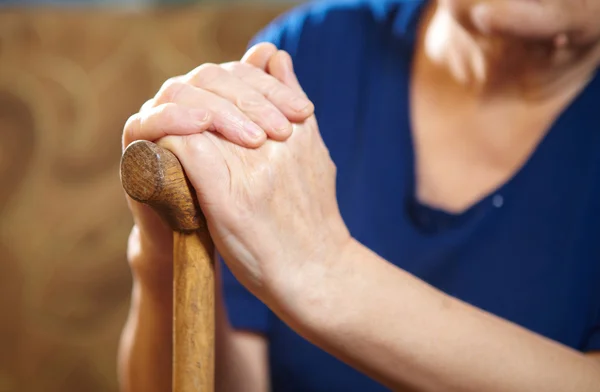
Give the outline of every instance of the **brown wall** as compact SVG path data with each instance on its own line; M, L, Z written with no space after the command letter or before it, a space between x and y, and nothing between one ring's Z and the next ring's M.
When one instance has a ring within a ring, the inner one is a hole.
M139 13L79 10L0 10L0 392L76 392L116 391L115 360L118 337L127 312L130 278L124 255L131 222L119 184L120 132L125 121L170 76L183 73L204 62L219 62L239 58L251 36L283 9L279 8L217 8L204 6Z

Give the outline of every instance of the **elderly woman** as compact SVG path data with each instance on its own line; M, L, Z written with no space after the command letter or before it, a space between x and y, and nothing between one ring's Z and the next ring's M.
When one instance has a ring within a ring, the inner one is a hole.
M183 76L172 79L125 126L124 145L136 139L158 140L178 155L197 192L218 250L226 265L221 267L223 301L218 321L217 382L219 391L378 391L382 390L531 392L600 391L600 308L600 76L595 76L600 60L600 0L503 0L369 1L319 2L304 6L279 19L256 37L254 46L240 62L204 65ZM171 242L168 231L148 209L131 202L136 224L129 241L129 258L135 279L131 312L121 343L120 372L123 391L170 391Z

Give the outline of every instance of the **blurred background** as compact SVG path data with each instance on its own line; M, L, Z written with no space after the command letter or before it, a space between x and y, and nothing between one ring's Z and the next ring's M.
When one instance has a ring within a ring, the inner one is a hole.
M148 99L168 77L186 72L203 62L221 62L240 58L250 37L272 19L293 5L291 1L236 1L200 2L165 0L0 0L0 392L116 392L116 354L118 339L128 309L130 277L125 258L126 241L132 223L119 183L120 135L126 119Z

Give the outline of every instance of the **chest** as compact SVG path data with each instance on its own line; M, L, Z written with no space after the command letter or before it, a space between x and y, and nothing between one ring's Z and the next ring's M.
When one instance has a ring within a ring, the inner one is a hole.
M317 114L322 135L338 168L337 195L341 212L353 236L385 259L450 294L550 338L576 348L584 341L599 305L600 251L596 241L600 226L584 216L590 215L588 207L594 144L600 145L600 139L585 139L590 133L577 126L572 130L564 127L575 119L589 127L600 127L595 117L583 110L585 103L579 102L576 110L562 121L558 132L547 133L549 122L532 116L513 122L503 121L522 116L508 106L485 117L473 117L467 128L465 114L423 94L415 106L416 114L411 113L408 61L386 55L368 57L376 64L377 72L356 71L356 75L368 75L345 80L316 83L306 76L306 89L319 110ZM385 389L302 339L281 322L275 321L269 338L274 390L299 391L381 391ZM440 201L449 200L448 195L456 195L447 210L469 210L464 221L436 236L422 233L407 212L417 184L429 184ZM516 144L510 131L518 127L534 130ZM494 205L485 193L502 195L503 203ZM481 129L489 133L492 139L482 139L477 136ZM505 139L493 139L496 135L504 135Z
M439 81L428 71L429 67L417 60L413 69L413 76L410 82L410 129L413 151L415 196L420 202L453 213L464 212L491 193L501 188L519 173L529 160L533 159L539 146L565 107L573 97L568 96L546 101L528 102L518 97L486 98L466 93L458 86L444 87L449 81Z
M583 344L595 318L599 303L600 252L593 233L600 234L599 228L580 218L584 215L583 197L574 197L566 192L555 192L549 197L550 186L523 193L507 193L503 208L482 209L481 215L473 215L457 228L432 236L420 233L407 216L402 194L388 194L392 175L369 175L372 171L338 164L339 173L353 172L354 176L349 176L338 185L338 194L343 216L354 236L364 244L394 264L453 296L540 334L577 349ZM381 391L385 389L302 339L281 322L275 322L270 339L271 363L277 373L295 381L294 390L283 380L273 380L273 385L286 385L285 391ZM576 186L570 190L580 195L583 189ZM363 183L358 191L356 183Z
M355 237L384 258L452 295L573 347L579 344L590 322L589 310L598 307L597 281L600 277L597 261L600 257L597 239L600 227L590 216L590 194L597 191L595 170L600 123L589 107L594 85L563 112L566 101L546 106L524 108L517 103L505 102L480 108L471 104L451 105L452 98L437 94L429 88L420 89L423 93L412 98L409 61L382 55L377 66L379 72L357 82L342 84L349 92L340 96L336 86L312 95L321 111L318 116L322 134L338 168L338 202L345 221ZM430 196L425 202L451 212L460 212L458 223L434 235L424 233L409 213L411 202L423 195ZM350 112L341 110L345 107L357 108Z

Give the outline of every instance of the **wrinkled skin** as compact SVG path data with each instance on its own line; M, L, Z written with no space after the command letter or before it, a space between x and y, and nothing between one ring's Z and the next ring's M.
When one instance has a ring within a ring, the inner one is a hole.
M207 218L210 231L216 245L232 271L243 284L258 295L264 294L284 301L293 299L293 293L306 282L294 281L294 277L318 274L328 261L335 259L351 239L339 212L335 190L336 169L321 138L315 116L313 115L306 120L295 125L291 136L284 142L267 140L264 145L256 149L243 148L229 142L222 137L210 132L183 137L166 137L159 142L171 150L179 157L197 192L200 204ZM294 73L285 71L282 63L291 69L291 58L283 52L284 61L275 64L270 71L286 84L302 92ZM275 288L286 288L285 292L269 292Z
M201 80L202 84L223 76L213 65L192 71L191 76L171 80L150 105L145 105L138 117L146 113L145 128L138 125L145 123L133 116L126 127L125 145L136 139L161 139L161 143L175 152L181 160L197 191L212 234L219 250L238 279L256 293L273 287L272 282L285 275L290 277L310 264L315 268L343 250L349 236L338 210L335 192L335 168L320 137L316 120L311 110L308 116L290 116L288 99L275 100L274 106L295 125L282 130L260 122L268 117L254 111L246 116L259 123L266 132L257 139L245 138L236 121L230 126L215 116L201 117L196 110L196 130L191 124L190 113L180 108L207 109L189 94L189 85ZM596 42L600 34L600 0L440 0L440 5L445 6L468 28L486 35L510 36L521 39L554 43L558 45L588 45ZM272 48L264 52L258 67L298 94L302 91L294 75L289 55ZM133 211L140 230L134 230L130 249L140 249L140 232L152 237L150 248L159 246L158 254L168 254L162 250L170 248L164 229L139 206L134 206ZM240 105L248 100L221 94L242 109L252 109L252 105ZM232 113L241 118L238 110L229 104ZM169 110L156 110L157 103ZM291 97L292 93L287 89L284 96Z

